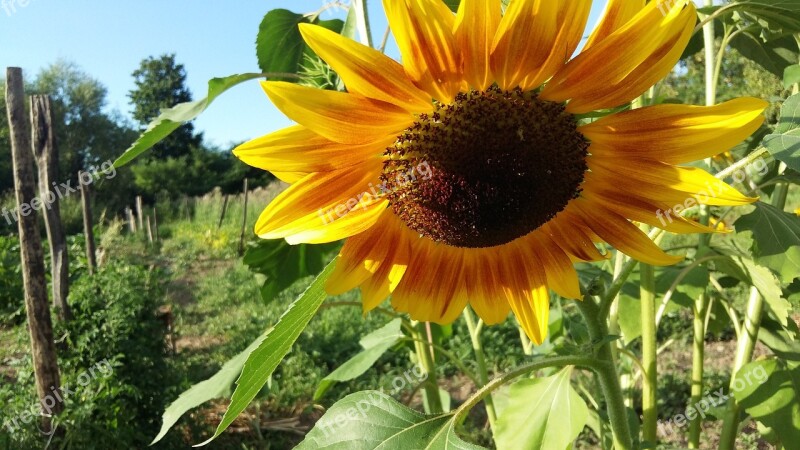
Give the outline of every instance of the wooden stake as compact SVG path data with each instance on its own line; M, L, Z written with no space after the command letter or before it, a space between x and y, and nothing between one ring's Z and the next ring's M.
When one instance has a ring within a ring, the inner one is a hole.
M244 195L243 220L241 230L240 240L239 247L239 254L240 256L244 255L244 248L245 234L247 223L248 196L249 191L248 184L248 180L246 177L244 180Z
M143 204L142 197L137 195L135 204L136 208L136 213L138 220L138 229L142 231L144 231L143 219Z
M96 248L93 229L93 218L90 193L91 187L88 185L81 184L81 193L83 217L83 224L86 243L86 252L88 264L88 271L90 275L94 275L97 267L96 252ZM79 175L79 179L81 179L80 174Z
M31 97L31 122L33 151L38 168L39 190L39 198L44 210L45 225L50 249L51 263L51 278L53 302L54 307L60 320L67 321L71 319L71 312L67 301L69 292L69 265L68 248L60 214L60 195L53 191L53 187L57 185L59 160L59 155L56 143L51 99L46 96L36 95Z
M158 219L156 206L153 207L153 208L154 236L155 242L158 242L159 238Z
M220 230L224 220L226 213L229 199L229 195L225 194L221 213L218 225L218 231Z
M126 207L126 213L129 226L129 230L131 234L135 234L137 230L135 218L132 209L128 207Z
M148 240L151 245L154 241L153 236L153 232L152 230L150 216L148 215L146 219L146 223Z
M32 354L37 393L42 406L44 431L49 433L52 429L51 417L63 411L63 403L55 399L53 393L60 391L60 376L55 347L46 284L44 260L37 215L30 209L35 196L35 186L29 125L26 115L24 87L21 68L8 68L6 78L6 91L7 113L11 138L15 188L22 269L25 294L25 303Z

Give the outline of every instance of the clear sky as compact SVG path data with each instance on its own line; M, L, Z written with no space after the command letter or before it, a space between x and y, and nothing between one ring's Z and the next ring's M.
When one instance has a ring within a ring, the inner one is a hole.
M133 84L131 74L145 57L167 53L176 53L178 61L185 65L188 75L188 85L196 100L205 97L207 79L239 73L259 71L255 55L255 40L259 25L265 13L271 9L284 8L300 13L312 12L322 7L326 0L0 0L15 6L8 12L0 6L0 67L20 66L31 79L42 68L60 59L74 62L108 88L108 108L128 115L130 108L127 95ZM220 145L251 139L290 124L268 101L255 80L236 87L217 100L195 123L196 129L204 132L207 141ZM369 0L371 20L376 41L380 41L386 26L386 20L379 0ZM606 2L596 0L589 24L594 26ZM323 18L344 17L344 10L323 13ZM387 52L396 58L396 51L391 45Z

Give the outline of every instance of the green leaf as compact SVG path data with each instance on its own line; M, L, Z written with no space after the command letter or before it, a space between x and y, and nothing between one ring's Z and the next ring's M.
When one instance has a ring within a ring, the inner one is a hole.
M284 9L275 9L267 12L260 25L256 41L257 57L259 66L263 72L287 73L296 74L302 65L306 45L297 26L302 23L310 23L306 16ZM283 81L296 81L289 78L277 78Z
M201 100L179 104L171 108L163 110L159 116L151 122L146 130L114 163L115 168L122 167L164 139L186 122L193 120L206 110L211 103L220 95L229 89L243 82L258 78L263 78L266 74L256 73L250 73L212 79L208 83L208 93L206 98Z
M443 0L446 5L454 12L458 12L457 11L461 2L461 0Z
M261 290L262 298L266 301L272 300L299 280L319 273L332 258L335 251L340 247L340 243L313 245L306 244L290 245L283 240L260 240L259 242L249 247L242 261L254 272L259 273L267 277Z
M784 87L789 90L793 85L800 82L800 64L794 64L796 65L789 66L785 68L783 80L784 80Z
M463 441L455 434L454 413L437 416L427 416L402 405L384 393L375 391L365 391L350 395L333 405L306 436L296 449L301 450L321 449L336 450L402 450L415 449L438 450L480 450L483 448Z
M268 334L264 334L257 339L245 350L224 364L222 368L212 377L193 386L181 394L165 411L162 417L163 423L159 433L150 445L154 444L160 441L177 421L188 411L206 402L214 399L228 397L231 392L231 388L235 380L239 376L248 357L263 341Z
M744 56L779 77L783 76L785 68L798 62L798 49L797 44L791 36L784 36L776 38L770 38L766 40L761 37L768 34L761 33L760 27L755 26L753 31L745 31L738 34L731 40L731 46L738 51Z
M727 274L756 288L763 297L769 308L780 322L785 326L788 320L792 305L784 298L780 282L773 272L767 268L759 265L754 261L734 247L721 245L717 242L712 249L728 258L714 260L714 264L718 270Z
M743 408L754 418L773 430L779 438L788 448L800 441L800 385L800 366L791 367L782 361L774 360L752 362L743 367L737 374L737 381L733 383L733 395Z
M269 378L316 313L327 295L324 289L325 282L334 270L336 259L329 264L302 295L290 305L288 309L281 317L276 325L266 335L263 341L248 357L241 375L237 381L237 385L228 408L214 435L209 440L199 445L206 445L222 434L250 403L267 382Z
M745 232L752 237L753 242L752 251L756 262L771 269L780 275L781 279L787 283L800 276L800 218L796 215L785 212L764 202L757 202L754 211L738 219L735 225L738 232Z
M358 377L365 373L381 356L398 342L398 340L404 336L401 331L402 319L398 318L390 322L383 327L367 335L360 341L363 351L341 365L321 381L314 395L314 401L319 400L332 385L338 381L347 381Z
M783 162L795 171L800 171L800 94L796 94L786 100L781 109L781 118L779 124L774 133L766 136L762 143L776 159Z
M498 448L515 449L565 449L574 441L587 423L589 411L581 396L571 387L570 378L573 369L568 366L555 375L545 378L522 380L510 386L510 401L498 418L495 436Z

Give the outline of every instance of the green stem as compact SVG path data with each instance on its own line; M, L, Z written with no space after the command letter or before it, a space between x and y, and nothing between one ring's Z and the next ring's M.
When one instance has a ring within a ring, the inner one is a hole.
M693 336L692 359L691 394L690 405L698 405L702 401L703 395L703 391L705 336L706 331L705 320L705 313L707 309L708 297L706 293L702 293L698 298L695 303L693 310ZM690 448L699 448L701 429L702 431L702 418L698 415L690 420L688 444Z
M642 364L644 368L642 388L643 434L643 440L655 444L657 440L657 422L658 418L657 403L657 359L656 312L655 274L653 266L645 264L640 264L640 285L642 340Z
M731 387L735 384L737 373L751 360L759 332L764 303L763 298L755 287L752 287L748 304L742 336L738 341L737 352L731 377ZM731 394L723 419L723 428L721 433L719 450L734 450L740 417L741 407Z
M489 382L488 373L485 356L480 338L480 330L469 307L464 309L463 316L468 328L470 334L473 350L474 350L478 367L478 375L480 384L479 388L484 386ZM484 400L489 423L493 433L494 433L496 420L496 411L494 405L493 400L491 395L487 395Z
M603 364L596 367L595 371L605 399L609 419L614 437L615 450L629 450L633 448L633 442L629 426L627 412L617 370L613 359L611 342L605 342L597 347L595 353L596 359ZM607 323L607 316L600 314L600 309L591 297L587 297L582 301L575 302L585 319L592 343L599 343L606 339L609 334Z
M715 33L715 25L714 20L710 20L703 25L704 46L705 54L705 75L706 97L706 106L713 106L716 102L716 86L714 77L716 56ZM705 6L709 7L713 7L713 0L705 0Z
M373 41L370 28L367 4L367 0L353 0L353 7L355 8L356 18L356 26L358 30L361 43L364 45L371 47L373 46Z
M456 411L454 420L457 424L461 424L466 419L468 412L488 396L495 390L515 379L535 371L551 367L557 367L574 366L588 368L598 372L602 370L606 370L609 365L613 371L613 366L606 361L599 361L593 357L569 356L563 356L549 358L524 365L514 369L494 379L480 389L462 404Z
M462 373L473 381L476 385L481 383L477 375L467 368L467 366L456 355L440 346L436 344L429 344L427 340L418 340L411 337L407 337L400 340L415 343L420 343L424 345L429 345L437 352L443 355L455 365Z
M751 287L750 295L741 335L738 341L736 357L732 371L730 387L734 386L738 372L748 363L752 360L754 349L757 342L763 313L764 303L763 297L755 287ZM740 418L741 408L735 398L731 394L724 417L719 449L724 450L733 450ZM781 183L776 186L772 201L774 207L785 210L788 187L788 183ZM785 165L782 164L778 176L782 175Z
M418 323L414 328L415 331L412 337L414 340L417 357L423 372L426 376L424 384L425 403L429 414L440 414L443 412L441 399L438 386L435 365L431 356L431 349L430 345L425 338L426 334L425 332L424 323Z

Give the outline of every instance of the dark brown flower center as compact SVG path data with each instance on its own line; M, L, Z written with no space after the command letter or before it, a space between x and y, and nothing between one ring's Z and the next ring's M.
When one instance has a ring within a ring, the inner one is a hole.
M551 219L579 194L585 173L588 142L577 130L577 125L572 115L565 112L563 105L539 99L535 92L507 91L491 88L484 92L474 91L460 94L452 104L439 104L432 115L421 114L416 123L399 136L394 146L388 148L382 177L393 210L410 228L435 241L458 247L483 248L505 244L528 234Z

